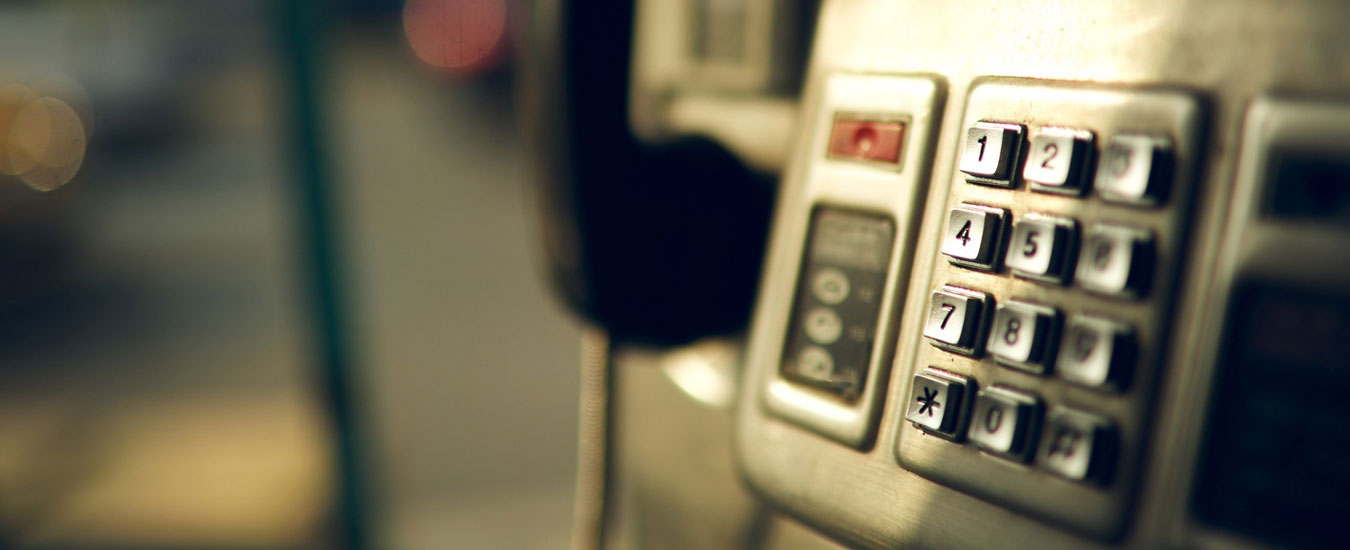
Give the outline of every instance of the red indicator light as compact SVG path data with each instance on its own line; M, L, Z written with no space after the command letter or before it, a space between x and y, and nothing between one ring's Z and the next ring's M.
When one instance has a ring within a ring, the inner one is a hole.
M835 117L828 152L828 158L875 161L890 163L899 163L902 147L905 127L904 121L882 121Z

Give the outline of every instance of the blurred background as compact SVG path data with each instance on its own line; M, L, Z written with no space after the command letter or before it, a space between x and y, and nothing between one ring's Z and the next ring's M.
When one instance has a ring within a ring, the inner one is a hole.
M0 2L0 266L0 547L333 547L357 537L381 548L559 548L569 539L576 446L578 326L545 291L521 190L531 170L515 122L512 28L519 6L502 2L235 0L70 0ZM454 30L472 19L471 33Z

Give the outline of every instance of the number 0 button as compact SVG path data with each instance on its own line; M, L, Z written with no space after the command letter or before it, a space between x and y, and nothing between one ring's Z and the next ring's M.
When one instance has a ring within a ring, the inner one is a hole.
M1037 374L1045 374L1051 365L1060 316L1056 308L1018 301L1011 301L998 306L989 333L986 348L1000 363Z
M1073 220L1029 213L1014 224L1013 232L1004 263L1018 276L1045 282L1062 283L1069 272L1075 244L1076 224Z
M1084 188L1085 168L1092 150L1093 135L1090 131L1065 128L1048 127L1041 130L1031 143L1022 177L1030 183L1031 189L1044 192L1075 195L1081 194Z
M1012 186L1013 166L1020 150L1023 132L1022 125L980 122L967 129L965 148L960 161L960 170L966 174L968 182L1008 187Z
M968 355L976 355L979 351L979 330L989 299L987 294L949 285L946 285L932 294L929 314L923 333L935 345L946 350Z
M941 247L942 253L948 256L952 263L984 270L992 270L997 259L997 252L1007 210L971 204L962 204L950 211L948 224Z
M1035 396L1003 386L995 386L978 391L968 434L969 439L980 449L993 454L1021 462L1028 460L1034 447L1033 437L1034 417L1039 409L1039 401Z

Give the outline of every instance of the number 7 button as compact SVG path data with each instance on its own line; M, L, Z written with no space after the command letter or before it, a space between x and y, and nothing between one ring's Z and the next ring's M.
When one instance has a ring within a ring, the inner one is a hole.
M940 348L967 355L976 355L980 350L980 326L989 302L988 294L950 285L946 285L932 293L929 313L923 334Z

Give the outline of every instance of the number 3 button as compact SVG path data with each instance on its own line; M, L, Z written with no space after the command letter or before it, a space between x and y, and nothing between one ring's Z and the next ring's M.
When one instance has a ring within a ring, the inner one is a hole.
M989 334L986 348L1000 363L1037 374L1045 374L1049 369L1053 356L1053 346L1057 337L1060 316L1056 308L1018 301L1011 301L997 307L994 319Z

